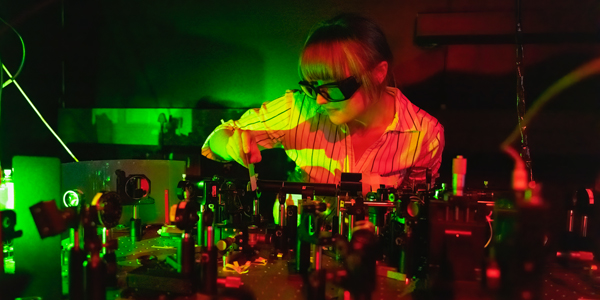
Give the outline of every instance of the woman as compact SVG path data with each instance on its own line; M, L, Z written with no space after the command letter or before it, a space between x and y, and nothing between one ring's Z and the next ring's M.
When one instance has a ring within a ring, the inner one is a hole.
M296 163L296 174L288 180L322 183L338 183L342 173L363 173L363 193L376 190L380 185L397 186L407 179L425 180L424 169L430 169L435 175L439 169L444 142L443 127L436 119L414 105L396 88L387 86L393 82L391 72L392 54L382 30L372 21L357 15L345 14L319 24L308 36L299 60L300 90L288 90L283 97L263 104L260 108L248 110L239 120L226 122L215 129L203 146L202 154L211 159L222 161L236 161L245 166L262 160L260 149L283 148L290 159Z

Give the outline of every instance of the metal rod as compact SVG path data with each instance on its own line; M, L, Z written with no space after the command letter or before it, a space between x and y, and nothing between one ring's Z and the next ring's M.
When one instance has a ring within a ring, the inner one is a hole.
M253 205L254 216L260 216L259 205L259 199L255 199Z
M308 187L313 187L315 195L324 196L337 196L337 184L313 183L289 182L269 180L257 180L257 184L262 192L280 192L286 194L301 194Z
M285 206L282 202L282 204L280 204L279 213L279 217L280 227L283 231L284 230L285 224Z
M521 156L525 164L528 174L529 180L533 181L533 177L531 167L531 163L530 150L528 145L527 126L522 123L525 115L526 109L524 81L524 77L522 68L523 64L523 40L522 17L522 0L516 0L515 5L515 9L516 31L515 35L516 51L516 61L517 83L516 89L517 103L518 122L521 135Z
M455 207L455 216L454 220L457 221L459 220L459 208L457 207Z
M351 240L353 232L355 217L355 215L349 215L349 223L348 238L349 242Z
M574 220L574 212L575 211L571 210L569 212L569 217L568 230L569 232L573 232Z
M107 253L107 244L110 239L110 234L109 230L105 227L103 227L102 230L102 253L105 254Z
M315 270L317 270L317 271L322 269L322 247L319 245L315 245Z
M363 202L364 206L371 207L380 207L391 208L395 207L395 204L392 202L372 202L368 201L370 202Z
M212 226L208 226L207 229L207 249L211 251L215 244L214 239L214 227Z
M73 229L73 244L74 248L79 249L77 250L81 249L80 240L79 232L78 229Z
M0 275L4 275L5 271L4 262L4 243L2 233L2 228L0 228L0 270ZM2 211L0 211L0 220L2 220ZM0 226L2 226L1 223ZM0 171L1 173L1 169Z
M339 235L343 236L344 232L345 218L345 214L343 210L342 211L342 207L343 199L342 201L338 195L337 209L338 217L338 231Z
M165 221L165 225L168 225L169 223L169 190L167 189L166 188L164 192L165 206L165 217L164 215Z

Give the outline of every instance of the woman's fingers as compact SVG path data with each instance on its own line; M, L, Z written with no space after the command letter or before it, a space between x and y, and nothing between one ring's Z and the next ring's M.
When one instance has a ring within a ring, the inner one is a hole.
M256 163L261 161L262 157L255 138L252 132L247 130L235 129L229 139L227 147L228 154L236 161L242 165L247 167L249 163Z
M261 161L262 157L255 138L253 133L250 131L242 131L241 134L243 146L243 151L245 154L247 159L246 160L247 163L256 163Z

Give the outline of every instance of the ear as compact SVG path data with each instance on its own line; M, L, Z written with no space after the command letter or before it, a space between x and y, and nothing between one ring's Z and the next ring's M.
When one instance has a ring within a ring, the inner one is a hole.
M388 62L386 61L382 61L373 69L373 73L374 77L377 81L377 83L381 84L386 78L388 71Z

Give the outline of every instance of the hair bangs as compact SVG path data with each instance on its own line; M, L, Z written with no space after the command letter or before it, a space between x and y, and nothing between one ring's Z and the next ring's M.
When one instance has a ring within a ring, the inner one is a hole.
M309 81L315 81L319 80L328 81L341 81L351 75L357 74L352 62L356 60L352 56L353 53L348 48L346 44L340 41L335 41L326 43L323 42L310 45L305 48L300 58L299 67L299 74L302 79Z

